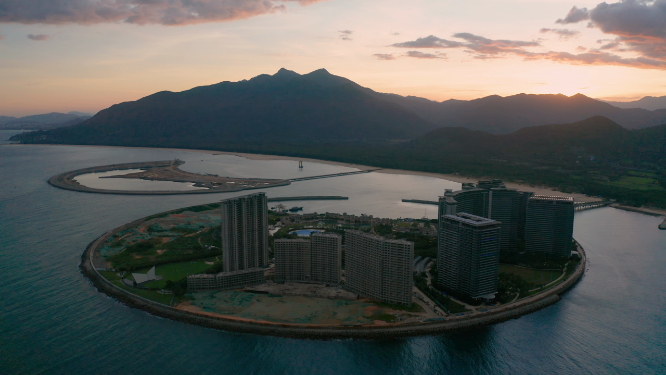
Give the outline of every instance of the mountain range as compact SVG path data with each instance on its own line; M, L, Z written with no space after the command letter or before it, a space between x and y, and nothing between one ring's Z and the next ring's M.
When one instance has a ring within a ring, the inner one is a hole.
M657 97L647 96L639 100L627 102L604 101L616 107L623 108L640 108L649 110L653 110L662 109L666 108L666 96Z
M281 142L289 143L326 142L402 142L416 138L440 127L459 127L496 134L507 134L526 127L558 123L571 123L595 116L604 116L628 129L638 129L666 123L666 110L624 109L579 94L569 97L562 95L533 95L521 94L505 97L495 95L473 100L452 100L438 102L416 97L380 93L322 69L303 75L281 68L276 74L259 76L238 82L223 82L179 92L159 92L135 101L116 104L83 121L75 120L75 114L56 114L76 121L66 126L34 134L26 134L15 139L25 142L68 143L170 147L214 147L218 143ZM28 116L5 124L32 123L34 128L38 116Z
M45 114L33 115L18 118L10 116L0 116L0 130L40 130L53 129L58 127L75 125L93 116L90 114L73 111L68 113L60 113L54 112Z

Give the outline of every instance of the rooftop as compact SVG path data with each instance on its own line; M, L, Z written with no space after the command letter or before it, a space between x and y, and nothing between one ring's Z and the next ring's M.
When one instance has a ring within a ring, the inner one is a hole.
M494 220L462 212L455 215L445 215L444 217L448 219L467 224L474 226L480 226L495 225L500 223Z

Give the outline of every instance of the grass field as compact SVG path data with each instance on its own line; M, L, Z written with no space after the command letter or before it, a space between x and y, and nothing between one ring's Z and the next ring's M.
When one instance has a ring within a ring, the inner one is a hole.
M618 181L614 181L607 184L611 185L626 188L634 189L639 190L664 190L664 188L659 184L657 180L647 177L628 176L624 176Z
M510 273L518 276L537 287L545 285L557 279L562 275L561 271L540 270L527 268L506 264L500 264L499 272Z
M174 295L168 294L169 295L160 294L154 291L144 290L132 288L126 286L120 281L120 277L115 272L109 271L99 271L100 274L105 278L110 281L115 285L133 294L167 305L169 305L173 296Z
M211 257L198 260L189 261L160 265L156 266L156 275L161 277L164 279L149 282L145 284L146 287L151 288L164 288L167 281L170 280L175 282L188 276L188 275L201 273L212 266L204 262L207 261L215 261L217 257ZM138 273L147 273L150 267L142 268L133 272Z

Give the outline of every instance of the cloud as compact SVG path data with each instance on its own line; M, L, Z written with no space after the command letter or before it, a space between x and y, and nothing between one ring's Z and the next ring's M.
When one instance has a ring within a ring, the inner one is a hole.
M626 58L606 52L596 51L589 51L589 52L578 54L573 54L565 52L557 52L537 53L526 56L525 60L538 60L545 59L558 62L569 63L580 65L610 65L649 69L657 69L666 70L666 61L661 61L642 57L634 58Z
M418 51L408 51L405 56L410 57L421 59L441 59L446 58L446 55L442 53L430 54L432 53L425 53Z
M302 6L310 5L324 0L47 0L0 0L0 23L40 24L92 24L122 22L137 24L185 25L201 23L230 21L249 18L254 16L286 10L286 3L296 3Z
M614 4L600 3L595 8L590 11L591 22L603 32L608 34L612 34L624 37L634 37L653 38L662 40L666 39L666 0L657 0L653 1L641 0L624 0Z
M585 19L590 20L588 27L597 28L606 34L614 35L616 39L601 40L597 43L606 43L598 50L611 50L621 52L631 52L640 55L632 65L643 67L650 66L663 66L660 62L666 62L666 0L621 0L611 4L604 2L598 4L591 10L573 8L565 19L571 22L560 22L565 23L579 22ZM578 16L572 16L570 20L569 15L579 14L583 10L589 15L586 19Z
M394 60L397 58L392 54L374 54L375 57L380 60Z
M467 51L479 54L474 57L480 59L486 59L499 57L508 54L516 54L520 55L528 53L525 49L527 47L535 47L540 46L539 42L533 41L494 40L468 33L457 33L452 36L466 40L468 43L463 45Z
M609 53L608 50L621 52L632 51L640 51L636 45L627 49L629 42L626 40L617 44L613 41L602 46L598 49L587 49L581 46L577 48L577 54L553 51L545 52L534 51L533 48L542 47L539 41L495 40L469 33L457 33L452 36L464 41L462 42L445 40L432 35L424 38L419 38L414 41L393 44L392 46L400 48L408 47L417 48L441 48L460 49L479 60L494 59L515 56L528 61L539 60L549 60L562 63L581 65L607 65L622 66L646 69L655 69L666 70L666 49L652 49L635 58L631 58ZM419 58L444 58L444 54L431 54L418 51L410 51L404 56ZM646 47L646 43L640 46Z
M585 20L587 20L591 17L587 8L577 8L575 5L568 13L564 19L558 19L555 23L561 24L565 24L576 23Z
M557 29L543 28L538 32L543 33L549 33L558 35L560 39L564 40L568 40L574 37L577 37L580 33L579 31L566 29Z
M456 48L464 45L462 43L438 38L433 35L431 35L423 38L419 38L414 41L410 41L401 43L397 43L390 45L394 47L405 48Z
M48 35L42 34L34 35L36 34L28 34L27 37L32 40L35 41L44 41L50 38Z
M346 41L350 41L354 39L350 38L353 33L353 31L349 30L340 30L339 33L339 38Z

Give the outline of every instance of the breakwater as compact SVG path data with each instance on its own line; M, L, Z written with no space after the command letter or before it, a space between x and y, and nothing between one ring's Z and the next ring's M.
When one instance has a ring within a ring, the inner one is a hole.
M131 293L115 285L103 277L97 270L101 260L98 253L98 247L114 234L145 219L139 219L108 232L91 243L82 254L80 268L82 272L98 290L114 298L128 306L146 311L154 315L174 320L227 331L307 339L343 339L347 338L364 339L379 339L436 334L446 332L469 329L497 323L516 318L549 306L560 300L560 295L577 283L585 272L586 256L582 247L578 246L582 258L574 272L565 280L559 284L542 292L515 302L493 307L484 312L476 312L462 316L449 317L442 320L409 324L396 324L385 326L356 326L352 327L336 326L317 326L301 324L288 324L264 322L241 321L211 314L185 311L149 300ZM94 266L97 259L98 267Z
M434 205L439 205L439 203L435 201L422 200L414 199L402 199L402 202L411 203L423 204Z
M321 200L347 200L350 198L342 196L294 196L292 197L275 197L267 198L268 203L269 202L295 201Z
M377 168L375 169L368 169L359 171L349 172L345 172L333 174L314 176L305 177L290 179L288 181L292 182L312 180L319 179L337 177L352 175L369 173L375 171L379 170L382 168Z

